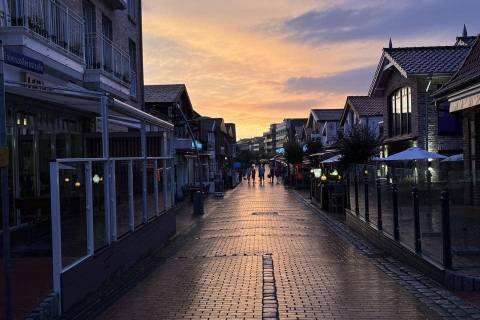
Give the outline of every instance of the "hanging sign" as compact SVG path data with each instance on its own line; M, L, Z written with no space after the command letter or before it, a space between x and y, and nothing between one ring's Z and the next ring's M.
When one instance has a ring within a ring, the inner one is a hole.
M37 73L42 74L44 73L44 66L43 62L32 58L22 54L8 49L4 49L4 63L26 70Z

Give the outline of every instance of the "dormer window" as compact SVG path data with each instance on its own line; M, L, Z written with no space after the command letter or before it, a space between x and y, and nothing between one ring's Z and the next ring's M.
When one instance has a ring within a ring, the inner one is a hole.
M402 87L404 88L399 89L392 94L389 100L389 110L390 132L390 136L394 136L408 134L412 132L412 128L411 121L412 123L411 112L411 88L407 87Z

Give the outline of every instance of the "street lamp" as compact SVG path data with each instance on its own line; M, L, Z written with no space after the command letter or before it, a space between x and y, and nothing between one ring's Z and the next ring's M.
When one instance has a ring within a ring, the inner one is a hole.
M197 157L197 168L201 169L200 168L200 158L196 140L194 136L188 121L182 109L181 110L180 102L179 104L177 101L176 106L185 122L190 136L191 136L192 141ZM194 171L194 186L196 183L196 178L195 180L196 175Z

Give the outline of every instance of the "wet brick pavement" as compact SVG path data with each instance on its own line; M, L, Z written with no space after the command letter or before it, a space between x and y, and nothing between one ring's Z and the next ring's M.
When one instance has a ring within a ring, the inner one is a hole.
M217 200L216 208L206 217L199 227L191 232L181 246L173 251L159 267L104 312L99 319L237 319L391 319L407 319L476 318L478 310L458 299L429 280L422 281L422 277L405 269L402 265L376 254L355 239L351 240L342 227L318 215L294 193L277 184L253 185L243 183L222 200Z

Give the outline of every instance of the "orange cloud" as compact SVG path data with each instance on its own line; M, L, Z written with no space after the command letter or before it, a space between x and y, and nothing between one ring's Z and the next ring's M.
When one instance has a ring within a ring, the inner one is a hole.
M272 1L232 1L233 5L219 0L204 0L200 11L173 1L160 1L146 5L144 9L144 58L145 80L147 84L186 83L195 109L203 115L223 117L227 122L236 122L238 138L261 135L271 123L278 122L288 117L307 117L311 107L343 107L346 93L320 89L313 92L294 92L286 89L286 83L290 78L307 77L316 78L374 64L379 55L382 44L373 42L365 43L353 42L314 47L299 43L291 42L262 30L262 24L300 13L314 5L313 1L278 0L277 5L271 6Z

